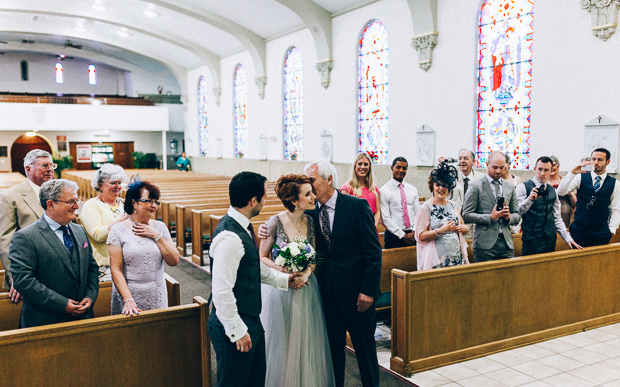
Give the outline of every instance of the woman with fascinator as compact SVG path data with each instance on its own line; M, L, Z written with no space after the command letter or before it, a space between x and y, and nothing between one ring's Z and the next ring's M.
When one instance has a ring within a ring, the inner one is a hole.
M428 180L429 188L432 193L432 198L422 204L416 218L415 233L417 244L417 271L452 266L469 263L467 255L467 243L464 237L468 230L468 226L464 224L456 203L447 199L457 182L457 169L446 163L441 163L432 171Z
M111 305L113 315L118 314L133 315L145 310L168 307L167 291L164 274L164 262L170 266L176 266L179 261L179 256L166 225L162 222L152 219L159 204L160 191L157 187L137 177L132 179L125 197L124 209L129 218L111 227L107 240L113 284Z

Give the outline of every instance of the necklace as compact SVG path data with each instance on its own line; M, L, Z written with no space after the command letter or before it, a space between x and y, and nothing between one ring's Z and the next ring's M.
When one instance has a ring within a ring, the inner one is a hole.
M113 205L110 204L104 201L101 197L102 196L98 196L99 200L100 200L106 204L107 204L110 209L115 215L119 215L122 214L122 209L118 207L120 207L120 201L117 199L115 199L115 201Z

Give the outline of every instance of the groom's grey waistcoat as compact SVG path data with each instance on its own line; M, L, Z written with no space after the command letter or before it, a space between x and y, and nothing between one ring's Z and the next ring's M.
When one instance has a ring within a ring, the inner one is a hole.
M237 272L237 276L233 291L236 301L237 308L240 315L248 315L254 317L259 317L261 310L261 290L260 263L259 252L252 238L244 228L234 219L226 215L220 221L213 234L213 239L222 231L229 231L238 235L242 242L245 253L240 262ZM217 264L217 260L212 260L213 264Z

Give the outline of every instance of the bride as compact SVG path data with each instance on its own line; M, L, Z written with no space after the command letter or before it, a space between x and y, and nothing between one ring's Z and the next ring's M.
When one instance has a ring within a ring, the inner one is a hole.
M301 273L301 280L307 285L298 290L283 292L268 286L262 286L262 305L261 320L265 330L267 369L265 386L334 386L334 381L332 364L318 284L313 272L315 265L310 263ZM311 179L303 175L290 174L281 177L276 184L276 193L287 209L266 221L269 231L269 238L261 240L260 255L263 263L280 271L288 271L283 267L274 262L280 249L289 243L304 239L314 248L315 244L314 221L303 211L315 208L315 197L312 191Z

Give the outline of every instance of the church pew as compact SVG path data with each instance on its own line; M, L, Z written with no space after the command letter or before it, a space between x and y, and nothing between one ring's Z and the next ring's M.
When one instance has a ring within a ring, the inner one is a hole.
M392 271L392 352L390 368L397 373L404 375L541 341L620 321L620 262L617 258L620 253L620 243L577 250L571 250L420 272Z
M180 237L180 233L177 233L177 250L181 256L187 256L187 240L189 237L190 241L193 235L192 220L192 214L191 210L204 211L204 215L208 220L210 215L225 215L228 209L229 205L214 209L213 205L201 203L202 204L176 204L176 220L177 230L183 230L183 237ZM198 230L198 236L203 240L203 235L210 235L210 221L201 223L201 229ZM284 211L285 207L281 204L275 204L273 205L265 205L262 210L265 212Z
M382 260L380 286L381 295L375 304L376 312L380 312L389 311L391 308L391 294L392 290L391 285L391 273L392 269L398 269L409 272L417 270L417 251L415 246L407 247L383 250L382 253Z
M207 330L207 324L209 313L207 303L202 297L195 297L193 304L143 312L136 316L110 316L75 322L0 332L0 356L3 360L3 369L0 375L0 386L43 386L47 385L64 386L196 386L211 387L210 343Z
M17 304L11 302L8 293L0 293L0 331L18 328L21 308L21 302ZM112 281L99 282L99 292L94 308L94 313L95 317L111 316ZM180 286L179 282L169 275L164 272L168 297L168 307L180 305Z

